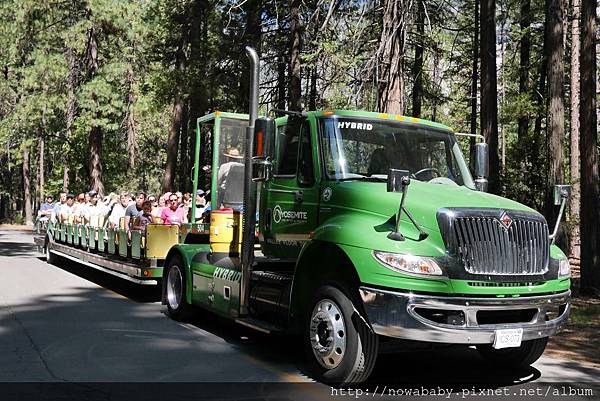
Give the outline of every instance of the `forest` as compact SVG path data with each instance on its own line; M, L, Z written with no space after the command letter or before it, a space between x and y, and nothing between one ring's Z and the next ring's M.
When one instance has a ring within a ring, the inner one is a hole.
M45 195L65 189L75 193L93 189L101 193L142 190L155 194L170 190L191 191L190 175L197 117L216 110L247 113L249 74L244 45L256 47L263 61L260 81L261 115L272 110L357 109L413 116L444 123L457 132L484 134L490 150L490 192L519 201L543 213L552 227L558 214L551 197L554 184L572 184L573 193L558 241L575 265L581 264L582 289L600 290L600 232L598 160L598 5L596 0L81 0L2 0L0 36L0 219L4 222L30 223Z

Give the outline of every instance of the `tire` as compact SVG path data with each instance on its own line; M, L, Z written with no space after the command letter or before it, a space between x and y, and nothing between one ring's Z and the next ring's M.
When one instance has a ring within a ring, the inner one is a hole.
M549 338L546 337L544 338L531 340L523 342L520 347L500 349L494 349L491 344L479 345L478 344L477 349L482 357L491 364L505 368L519 368L529 366L539 359L544 351Z
M361 383L368 378L374 367L378 352L378 336L374 333L353 303L343 292L333 286L323 286L317 290L309 311L305 315L305 327L304 342L311 371L316 379L327 384L338 385Z
M192 314L192 306L187 302L186 297L187 290L186 273L181 259L178 255L169 260L166 269L166 273L163 279L165 282L165 303L166 301L168 315L175 320L180 321L184 321L190 318Z

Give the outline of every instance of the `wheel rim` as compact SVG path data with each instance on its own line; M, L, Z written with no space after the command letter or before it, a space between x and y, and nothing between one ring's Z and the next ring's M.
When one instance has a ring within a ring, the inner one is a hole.
M310 337L313 354L321 366L327 369L334 369L341 363L344 357L346 349L346 327L343 315L336 303L328 299L323 299L318 302L312 312L310 323Z
M167 281L167 297L169 305L172 309L177 309L181 303L182 295L182 276L180 270L178 266L172 266L169 271Z

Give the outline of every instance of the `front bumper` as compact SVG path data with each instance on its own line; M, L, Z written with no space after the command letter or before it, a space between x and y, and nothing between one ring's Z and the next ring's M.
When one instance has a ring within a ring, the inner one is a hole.
M556 294L540 296L497 298L453 297L412 294L371 288L362 286L360 292L368 319L377 334L404 339L441 343L462 344L489 344L494 342L496 330L523 328L523 341L552 336L566 320L570 312L570 290ZM535 312L530 321L515 323L478 324L478 311L483 313L499 311L518 313L525 310ZM465 317L461 324L448 324L431 320L423 316L423 311L460 314ZM561 311L547 321L547 315L557 310Z

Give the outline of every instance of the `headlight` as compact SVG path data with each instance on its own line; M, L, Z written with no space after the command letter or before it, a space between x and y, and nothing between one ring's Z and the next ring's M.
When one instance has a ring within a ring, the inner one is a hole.
M571 268L569 262L567 258L565 258L559 260L559 269L558 276L559 278L563 278L570 277L571 273Z
M386 267L399 272L423 275L433 275L440 276L444 275L443 271L433 259L425 257L410 255L374 251L373 254L376 259Z

